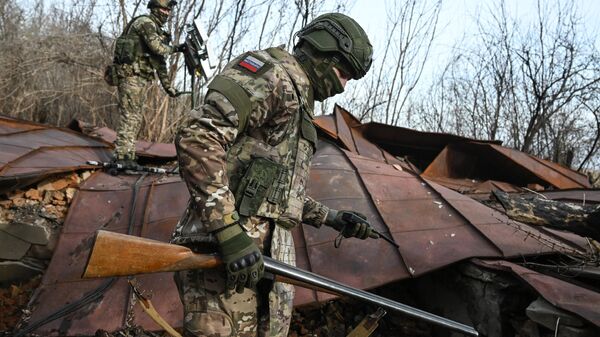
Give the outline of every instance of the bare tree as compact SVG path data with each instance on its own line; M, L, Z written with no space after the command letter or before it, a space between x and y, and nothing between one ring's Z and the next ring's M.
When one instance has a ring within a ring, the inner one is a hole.
M538 1L536 19L527 26L510 17L503 2L489 10L491 19L478 22L478 40L472 48L456 48L456 54L429 92L435 94L433 103L428 102L417 108L420 114L419 119L431 128L439 122L439 129L471 137L489 139L503 138L507 145L569 166L575 161L582 161L593 141L590 121L594 116L583 104L597 105L596 93L599 88L600 76L600 55L590 40L580 34L584 31L573 2L563 1L550 3Z
M388 11L386 37L382 39L373 39L374 44L381 43L385 46L382 54L375 53L373 68L364 80L350 88L349 93L344 96L348 98L342 104L356 113L361 120L373 120L395 125L403 121L402 114L407 107L411 96L421 79L436 34L441 6L441 1L406 0L399 2L393 2Z

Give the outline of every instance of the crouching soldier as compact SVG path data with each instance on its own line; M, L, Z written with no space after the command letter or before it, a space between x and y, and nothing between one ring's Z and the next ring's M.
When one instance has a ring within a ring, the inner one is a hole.
M258 282L264 273L263 254L295 266L295 253L291 229L303 223L317 227L325 225L335 228L347 237L353 236L362 239L376 236L366 219L361 222L346 222L348 212L330 209L305 194L310 164L317 142L317 132L313 122L313 103L343 92L347 81L363 77L371 67L372 47L366 34L356 21L342 14L332 13L319 16L297 33L298 40L292 54L280 47L245 53L234 59L209 85L203 106L191 112L191 119L179 132L175 139L181 175L187 184L191 197L186 213L174 230L172 242L190 247L197 251L219 251L223 261L222 269L177 272L175 278L184 307L184 330L186 336L287 336L291 317L294 290L293 286L277 282L265 290Z

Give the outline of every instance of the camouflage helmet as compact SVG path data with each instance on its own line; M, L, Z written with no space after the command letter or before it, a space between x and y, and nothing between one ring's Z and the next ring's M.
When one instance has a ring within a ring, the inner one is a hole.
M299 45L304 41L311 45L317 52L324 53L336 53L342 57L339 65L343 70L348 71L352 78L357 79L362 78L368 71L372 62L372 46L367 35L360 25L353 19L341 13L327 13L316 18L296 34L299 40L297 45Z
M177 1L173 0L150 0L148 3L147 8L151 9L154 8L172 9L173 7L177 5Z

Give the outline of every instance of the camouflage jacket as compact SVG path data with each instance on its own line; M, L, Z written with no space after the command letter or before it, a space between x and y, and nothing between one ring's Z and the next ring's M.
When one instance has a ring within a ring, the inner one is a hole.
M120 75L124 77L131 76L140 76L150 80L154 77L154 71L156 71L162 85L166 89L171 87L166 64L166 57L174 52L174 47L168 43L171 39L170 35L153 15L149 14L134 18L126 28L123 34L135 37L137 41L136 46L136 52L137 56L134 62L130 64L124 64L120 66L121 70Z
M290 228L302 222L319 228L327 214L328 208L305 195L305 186L308 179L309 167L316 144L316 130L312 122L312 111L314 102L308 77L294 57L280 47L242 54L227 65L223 71L209 84L203 106L191 113L192 118L179 132L175 140L181 174L191 194L191 200L185 215L174 230L173 242L206 241L207 235L231 222L230 215L238 211L241 216L256 216L270 218L283 227ZM246 198L257 191L264 193L258 198ZM250 171L256 174L252 180L248 178ZM258 183L252 184L255 177Z

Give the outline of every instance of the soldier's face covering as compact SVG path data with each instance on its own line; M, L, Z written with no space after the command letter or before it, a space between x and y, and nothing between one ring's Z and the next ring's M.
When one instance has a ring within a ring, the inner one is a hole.
M159 8L152 8L151 10L151 14L155 17L157 18L161 25L163 25L167 22L170 15L170 11L169 9Z
M294 50L300 55L297 55L299 61L306 72L314 90L314 98L318 101L322 101L328 98L336 95L344 91L345 82L343 83L334 69L337 62L333 58L327 57L316 57L306 52L299 50Z

